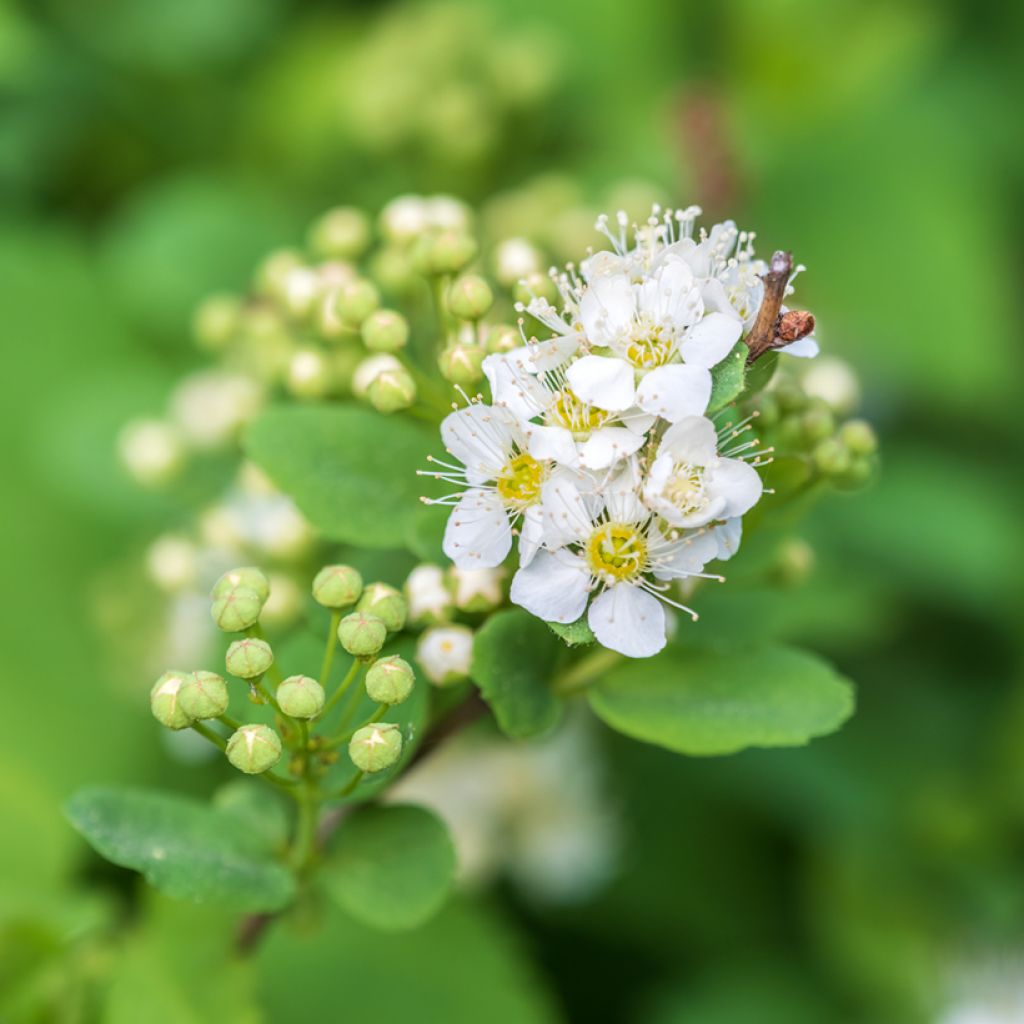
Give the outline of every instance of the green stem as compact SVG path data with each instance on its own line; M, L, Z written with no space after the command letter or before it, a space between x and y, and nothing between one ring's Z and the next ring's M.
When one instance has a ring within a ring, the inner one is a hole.
M354 791L365 776L365 772L359 771L348 784L327 796L328 800L342 799L350 795Z
M560 696L570 696L583 690L607 670L623 660L623 656L614 651L602 648L584 657L575 663L553 683L553 691Z
M201 722L196 721L191 724L191 728L196 732L218 747L222 752L226 750L227 743L225 739L205 725Z
M354 729L336 735L322 744L321 749L326 750L330 750L344 745L349 742L356 731L369 725L380 721L388 711L390 706L381 704L368 719L359 726Z
M308 870L315 852L315 840L319 803L318 795L308 779L301 792L296 796L298 808L295 838L293 842L291 857L294 868L299 874L303 874Z
M223 714L217 719L234 732L241 728L241 723L240 723L232 717L226 714Z
M335 653L338 643L338 637L337 633L342 615L341 610L332 610L326 644L319 680L321 687L326 688L329 679Z
M322 720L327 714L337 703L349 688L355 680L365 663L358 659L354 659L345 677L339 685L337 689L327 701L322 710L319 717Z

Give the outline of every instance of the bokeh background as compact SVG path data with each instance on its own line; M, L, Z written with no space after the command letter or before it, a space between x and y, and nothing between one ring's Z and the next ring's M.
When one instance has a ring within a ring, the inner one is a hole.
M986 0L654 2L300 3L296 0L10 0L0 3L0 328L3 332L3 669L0 777L0 1021L193 1021L324 1020L325 1007L387 1019L738 1024L1024 1021L1024 677L1021 670L1021 174L1022 8ZM768 629L825 653L859 684L859 712L840 734L804 749L690 761L580 725L557 750L478 753L496 790L519 778L487 836L490 876L423 931L395 940L331 920L315 942L294 927L276 930L253 965L224 958L231 921L216 911L165 904L89 854L61 816L60 803L81 782L131 781L204 792L214 769L171 757L147 713L147 649L164 622L161 600L139 568L149 540L183 518L186 502L141 491L118 466L114 440L125 419L161 410L180 375L204 361L189 339L191 309L208 292L242 287L266 250L296 242L315 212L341 202L376 209L394 193L443 191L486 206L493 223L516 230L532 216L575 240L579 209L646 189L756 228L764 250L786 246L808 267L799 295L818 316L823 345L858 368L864 409L883 439L882 473L868 492L826 500L803 532L816 557L803 586L741 598L751 630ZM553 836L546 799L561 788L590 809Z

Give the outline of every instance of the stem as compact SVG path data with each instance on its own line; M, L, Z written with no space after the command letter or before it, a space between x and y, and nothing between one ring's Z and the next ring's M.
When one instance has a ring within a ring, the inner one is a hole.
M226 740L201 722L196 721L191 724L191 728L219 748L222 752L226 750L227 743Z
M327 800L341 799L351 795L365 776L365 772L359 771L350 782L340 789L328 795Z
M223 724L233 731L237 731L241 727L241 723L240 723L232 717L226 714L222 714L218 719Z
M614 651L601 649L584 657L572 665L553 685L554 692L561 696L570 696L582 690L611 667L623 660L621 655Z
M327 701L322 710L319 717L322 720L327 714L337 703L352 684L358 675L364 663L358 659L354 659L345 677L339 685L337 689Z
M291 853L291 859L296 872L302 875L308 871L315 853L315 841L319 802L318 795L308 777L301 792L297 797L298 810L296 831Z
M343 746L350 741L355 732L359 729L380 721L388 711L390 706L381 704L375 711L366 721L352 730L339 734L323 743L320 749L327 750L331 750Z
M337 631L342 617L340 610L332 610L324 655L319 680L321 687L326 688L329 679L335 653L338 643Z

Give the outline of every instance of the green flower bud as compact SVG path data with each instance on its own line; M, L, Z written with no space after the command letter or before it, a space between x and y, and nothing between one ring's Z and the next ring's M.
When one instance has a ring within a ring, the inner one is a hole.
M190 718L180 705L180 691L189 677L187 673L176 671L168 671L161 676L151 689L150 704L153 716L164 726L173 730L179 730L187 727L192 723Z
M801 412L807 406L807 396L800 384L791 378L779 377L774 384L772 391L783 413Z
M240 727L228 740L226 751L227 758L234 767L247 774L259 774L273 767L281 757L282 748L281 741L273 729L263 724L251 724Z
M521 238L510 238L500 243L496 248L493 260L494 269L499 282L507 287L512 287L520 280L534 273L540 272L542 268L542 258L540 253L528 240Z
M229 701L228 689L224 679L216 673L200 670L188 677L182 685L179 694L179 706L191 719L202 720L216 718L227 712Z
M412 667L398 655L382 658L374 663L368 671L366 678L366 691L370 699L378 703L390 705L400 704L408 698L414 685L415 677Z
M871 425L863 420L855 419L847 422L840 428L840 438L853 454L859 456L871 456L877 451L878 444L875 432Z
M513 326L503 324L492 327L486 337L485 346L488 354L503 354L521 346L523 342L519 333Z
M352 567L343 565L333 565L325 567L318 572L312 584L312 593L315 600L324 607L333 608L344 608L355 604L363 591L363 582L360 573Z
M403 366L398 369L382 372L373 381L367 389L367 397L371 405L379 412L389 414L408 408L414 403L417 393L415 383L412 377Z
M301 253L294 250L282 249L271 252L262 262L256 272L256 287L261 293L282 299L286 292L286 281L291 272L304 266Z
M478 275L465 275L456 280L448 291L448 303L450 311L454 316L465 320L476 321L486 314L493 304L493 293L487 281Z
M257 592L249 587L240 585L215 598L211 608L211 616L216 625L224 632L241 632L258 622L264 603Z
M371 385L384 373L399 373L403 371L403 367L400 361L393 355L386 353L380 353L361 360L354 370L351 383L352 393L359 398L366 398Z
M380 309L369 315L362 324L361 335L366 348L372 351L393 352L401 349L407 344L409 333L408 323L402 315L392 310Z
M198 346L207 352L222 352L238 334L242 320L242 302L237 296L226 294L218 294L210 297L202 302L196 310L193 320L193 333Z
M526 276L522 281L518 282L513 290L513 296L516 301L527 305L534 298L543 298L553 303L558 296L557 288L550 277L540 272L535 272Z
M471 386L483 378L482 364L487 352L477 345L457 343L444 349L439 356L438 365L442 375L449 382L463 386Z
M274 659L272 649L265 640L254 638L247 638L234 641L229 645L225 659L227 672L241 679L254 679L263 675L273 663Z
M370 657L377 654L383 646L387 636L387 628L384 622L375 615L357 611L342 619L338 628L338 638L344 650L351 655L358 657Z
M336 348L332 353L332 374L335 386L335 393L343 397L352 394L355 373L360 364L364 361L365 355L361 347L355 344L345 344Z
M357 280L339 287L334 294L335 311L343 322L353 327L359 327L368 316L379 306L380 296L375 286L369 280Z
M311 347L304 347L297 350L292 356L288 364L285 383L289 393L300 399L319 399L325 397L330 390L333 380L331 361L325 353L319 349Z
M378 617L390 632L397 632L404 627L407 616L407 605L404 597L397 589L386 584L378 582L369 584L365 589L357 605L357 610Z
M822 441L813 449L812 457L816 466L821 473L828 476L841 476L849 470L851 465L851 454L848 448L837 438L832 437Z
M455 605L459 610L470 613L478 613L492 610L501 605L504 599L503 583L506 571L501 567L463 569L453 566L448 571L449 584L454 597Z
M339 207L328 211L315 221L309 230L308 245L315 254L324 258L354 259L360 256L366 249L370 241L370 227L368 219L362 211L351 207Z
M232 569L224 573L216 582L211 591L211 597L215 599L224 595L239 586L244 586L256 592L261 601L265 602L269 595L270 589L269 582L265 574L256 567L247 566Z
M374 278L389 292L404 294L410 291L420 281L409 253L403 249L391 246L377 250L371 262L371 270Z
M128 423L122 430L118 438L118 452L122 465L141 486L158 488L166 486L178 477L185 464L185 447L179 431L173 425L157 420L139 420Z
M851 458L850 467L838 477L834 479L834 483L843 488L852 490L861 487L869 481L874 471L874 463L871 457L856 455Z
M390 723L378 723L358 729L353 735L348 748L350 757L357 768L369 774L385 770L393 765L399 760L402 749L402 736L398 726Z
M423 235L418 241L414 253L415 264L421 272L430 275L440 275L457 273L470 263L476 255L478 246L474 238L464 231L457 229L448 229L435 233Z
M812 399L808 410L802 414L801 425L803 436L808 442L813 443L820 441L832 436L835 430L835 418L827 403L820 399Z
M325 702L325 691L318 681L304 675L296 675L286 679L277 687L276 696L279 707L284 714L294 718L311 719L317 716L323 709Z

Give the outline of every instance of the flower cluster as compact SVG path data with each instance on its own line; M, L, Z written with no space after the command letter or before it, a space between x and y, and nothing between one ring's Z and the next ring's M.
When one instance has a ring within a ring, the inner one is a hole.
M438 462L430 475L456 486L456 493L430 501L454 506L444 536L444 552L460 568L488 568L504 562L517 534L519 564L512 581L510 600L550 623L571 624L583 617L600 644L631 657L649 657L666 646L666 605L697 615L669 594L675 581L715 576L704 571L709 562L730 558L739 545L742 518L760 499L764 490L757 469L765 456L756 439L745 439L747 423L717 422L708 417L716 371L755 325L764 298L767 267L753 255L753 237L727 222L695 235L696 208L664 212L657 209L627 237L628 219L620 213L615 231L604 217L596 224L612 246L552 276L561 298L560 309L538 296L520 308L551 334L542 339L522 334L522 346L486 357L482 365L492 393L489 405L478 397L448 416L440 427L445 448L454 461ZM817 343L809 336L772 346L802 356L816 355Z

